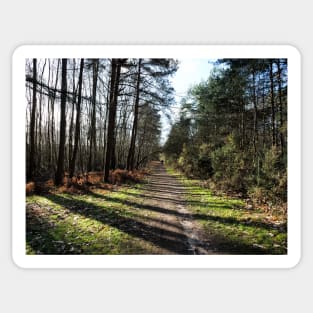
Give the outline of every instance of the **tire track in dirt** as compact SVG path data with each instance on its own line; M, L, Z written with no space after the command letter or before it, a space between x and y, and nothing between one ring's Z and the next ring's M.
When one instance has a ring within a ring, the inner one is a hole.
M176 177L167 173L163 163L154 161L151 165L153 169L148 179L148 183L142 187L142 192L144 196L142 205L152 212L155 218L150 223L159 230L159 235L164 244L168 239L168 250L169 254L215 254L210 246L210 242L204 235L198 222L194 220L191 213L187 208L187 204L185 199L186 191L185 187L178 181ZM171 233L170 238L165 234Z

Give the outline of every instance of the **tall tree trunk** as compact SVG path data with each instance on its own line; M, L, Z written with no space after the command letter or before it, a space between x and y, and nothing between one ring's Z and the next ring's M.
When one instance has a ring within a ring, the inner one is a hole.
M111 156L110 169L114 170L116 167L116 135L114 132L114 136L112 142L112 151Z
M69 162L69 168L70 166L72 157L73 149L73 141L74 115L74 111L76 100L76 95L75 76L75 69L76 65L75 63L75 59L73 59L73 78L72 85L73 83L72 90L73 94L72 103L71 117L70 121L69 134L69 140L68 144L69 148L68 158Z
M257 152L257 147L256 143L258 134L257 130L258 126L257 116L258 117L257 103L256 86L255 72L253 71L252 75L253 77L253 96L254 114L254 118L253 135L253 143L255 155Z
M48 166L49 172L51 169L51 161L52 163L51 156L51 138L50 127L51 122L50 113L51 111L50 106L51 98L49 93L48 98L48 108L47 125L47 130L48 142L47 140L48 146ZM50 59L48 59L49 68L48 73L48 81L47 85L49 86L50 84L51 66Z
M69 175L70 178L74 175L75 169L76 158L79 144L80 136L80 124L81 106L81 102L83 73L84 63L84 59L81 59L78 86L78 98L76 108L76 117L74 147L72 156L70 164Z
M107 136L107 141L106 158L104 174L104 180L108 182L110 168L115 165L113 159L115 159L114 152L115 154L115 126L117 106L117 101L119 90L119 85L120 75L122 60L120 59L112 59L111 72L110 96L109 107L108 127Z
M265 97L265 81L263 78L262 91L262 115L263 133L263 141L262 143L263 149L265 148L267 140L266 139L266 114Z
M51 102L52 117L51 124L51 129L52 147L52 164L56 164L55 163L57 159L56 151L55 136L55 125L54 114L55 112L54 107L57 89L58 83L59 70L60 64L60 60L58 59L57 67L56 76L55 86L53 96Z
M99 59L94 59L93 62L93 80L92 101L92 114L91 118L90 137L89 156L88 167L88 171L90 171L94 170L96 149L96 97L97 87L98 73Z
M278 84L279 90L278 88L279 102L280 121L280 140L282 156L284 154L285 146L285 142L283 133L282 129L284 124L283 112L282 93L282 88L281 69L281 64L279 59L277 60L278 74Z
M246 135L246 131L245 114L245 103L243 98L241 101L241 110L240 114L241 132L241 143L240 145L242 149L244 149L246 140L245 141Z
M125 169L127 168L127 155L125 155L129 152L127 150L127 153L125 148L127 145L127 140L128 134L127 129L129 114L128 116L129 113L127 109L126 108L123 112L121 125L120 130L120 138L119 151L118 156L119 154L118 165L119 167ZM128 103L126 98L124 99L125 107L128 107Z
M103 170L105 168L106 152L106 147L107 143L106 139L107 131L106 132L107 128L108 116L109 108L110 94L111 93L107 92L106 101L106 109L104 121L103 132L103 162L102 166ZM108 85L109 87L111 82L109 80Z
M67 89L67 59L62 59L62 70L61 93L61 105L60 128L60 134L59 149L58 160L57 169L55 177L55 184L57 185L61 185L63 181L64 173L64 157L65 153L66 121L66 111Z
M275 122L276 124L275 115L275 101L274 86L273 67L273 61L271 61L270 66L270 79L271 97L271 113L272 131L272 144L273 146L276 145L276 129Z
M34 175L35 165L35 132L34 134L35 126L36 109L37 103L37 59L33 59L33 85L32 106L31 116L30 127L30 146L29 159L28 180L32 179Z
M147 118L146 118L144 123L143 132L141 138L141 142L139 144L137 157L136 168L137 169L139 168L141 155L141 151L143 147L145 140L146 131L147 123Z
M136 87L136 92L134 110L134 118L132 130L130 147L129 150L127 161L127 170L133 170L134 168L135 145L136 141L137 131L138 119L139 105L140 85L141 65L142 59L139 59L138 64L138 69Z
M45 59L41 75L41 83L39 99L39 120L38 129L39 135L38 146L37 157L38 155L37 162L37 167L39 172L41 167L42 151L42 99L43 81L43 76L46 64L46 59Z

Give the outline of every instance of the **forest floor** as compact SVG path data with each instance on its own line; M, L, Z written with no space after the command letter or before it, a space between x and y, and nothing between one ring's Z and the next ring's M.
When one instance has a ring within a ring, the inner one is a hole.
M283 254L287 253L287 235L286 222L278 215L269 214L259 209L247 210L242 200L215 196L197 180L188 179L163 166L160 162L152 162L151 167L151 174L147 175L143 183L105 188L96 185L83 192L53 191L27 196L26 203L26 254Z

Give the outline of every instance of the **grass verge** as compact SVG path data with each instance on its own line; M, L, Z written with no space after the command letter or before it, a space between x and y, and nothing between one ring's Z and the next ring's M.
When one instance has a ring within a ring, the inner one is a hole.
M273 212L266 212L259 208L248 208L243 200L222 196L216 196L208 189L202 186L202 182L199 180L187 178L173 169L168 167L167 172L176 176L186 188L186 199L188 203L189 210L193 213L194 218L199 221L208 237L211 238L212 244L217 252L228 254L287 254L287 224L286 217Z
M140 205L141 198L137 197L141 188L137 185L130 187L120 187L115 190L105 190L97 188L91 190L87 193L79 194L75 193L53 192L28 196L26 202L26 254L51 254L55 255L72 254L153 254L158 253L158 247L143 238L140 232L145 219L148 214L145 210L140 210L135 206Z

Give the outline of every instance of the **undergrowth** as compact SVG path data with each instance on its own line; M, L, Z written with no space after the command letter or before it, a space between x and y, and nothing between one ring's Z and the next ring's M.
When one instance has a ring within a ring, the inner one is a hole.
M130 171L119 169L113 170L115 171L110 171L109 179L108 183L103 181L103 172L92 172L86 173L79 175L74 176L70 178L66 172L65 174L62 185L58 187L54 185L54 180L50 178L45 180L41 179L36 179L38 180L28 182L26 185L26 195L41 194L53 191L75 193L83 193L88 191L94 188L100 188L108 190L112 190L114 185L130 184L139 183L143 181L144 177L147 173L147 170L140 170Z

